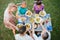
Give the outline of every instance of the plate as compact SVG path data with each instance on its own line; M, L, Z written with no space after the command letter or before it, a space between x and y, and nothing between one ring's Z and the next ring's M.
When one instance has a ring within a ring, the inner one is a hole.
M36 17L35 20L36 23L41 23L41 21L43 21L41 17Z
M43 17L46 16L46 12L43 10L44 11L40 11L39 14L42 18Z
M29 10L28 10L25 15L29 17L33 16L32 15L32 12Z
M40 23L40 17L36 17L35 20L36 23Z
M31 24L32 23L35 21L34 18L31 17L30 20Z
M35 17L39 17L39 14L35 14Z
M22 24L17 24L16 26L19 28L24 25Z
M28 30L29 29L31 28L31 24L27 23L25 24Z

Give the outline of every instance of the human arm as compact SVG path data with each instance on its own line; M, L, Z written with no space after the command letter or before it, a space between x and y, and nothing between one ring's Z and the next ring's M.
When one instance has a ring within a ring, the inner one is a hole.
M32 23L32 30L30 31L32 31L30 36L35 40L39 40L38 39L35 33L34 28L34 23Z
M19 13L17 10L16 17L18 19L21 17L17 14Z

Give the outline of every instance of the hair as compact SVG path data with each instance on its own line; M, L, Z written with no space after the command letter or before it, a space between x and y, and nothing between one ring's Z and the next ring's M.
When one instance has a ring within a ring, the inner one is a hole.
M38 25L36 22L35 25Z
M39 1L41 0L36 0Z
M42 1L40 0L33 0L36 1Z
M39 26L38 25L37 23L33 23L37 26L35 29Z
M5 13L6 11L7 13L10 8L11 10L11 7L18 7L13 3L9 3L7 7L4 12Z
M9 3L8 6L8 8L12 7L16 7L17 6L13 3Z
M20 2L22 3L18 3L15 5L19 6L23 4L23 3L27 4L26 3L25 1Z
M19 32L20 34L24 34L26 30L26 26L24 25L19 28Z
M26 1L22 1L21 5L22 4L25 3L26 5Z
M42 31L36 31L35 32L36 36L38 32L40 32L40 35Z
M43 3L41 1L37 1L36 3L37 5L41 5Z
M45 40L47 40L49 36L47 32L42 35L44 37L41 37Z
M45 23L46 22L41 23L44 25Z

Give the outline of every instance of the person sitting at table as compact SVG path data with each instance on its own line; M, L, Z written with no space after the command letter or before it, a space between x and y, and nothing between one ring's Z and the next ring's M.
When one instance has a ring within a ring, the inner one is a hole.
M15 40L32 40L34 39L30 36L26 34L27 30L26 26L24 25L22 25L19 29L19 34L14 34L15 38Z
M23 21L27 18L24 17L28 9L26 7L26 2L24 0L19 7L18 5L16 16L17 20L18 18L18 23L20 23L21 25L22 21ZM21 21L21 19L22 19L22 20Z
M33 9L35 13L35 14L39 14L40 11L44 10L44 3L43 5L41 1L38 1L34 4Z
M40 25L41 25L43 30L42 31L40 36L38 38L36 35L34 29L34 25L33 23L32 34L33 35L32 38L33 36L35 40L51 40L51 36L50 32L46 29L44 27L41 23Z
M17 26L16 28L15 20L15 16L13 15L13 11L14 13L17 9L17 6L13 3L9 3L7 8L6 9L4 13L4 23L5 27L13 31L13 34L16 29L18 30Z

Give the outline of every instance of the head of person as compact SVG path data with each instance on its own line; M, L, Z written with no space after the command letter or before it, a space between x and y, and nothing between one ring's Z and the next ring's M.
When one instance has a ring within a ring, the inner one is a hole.
M9 11L13 12L17 10L17 6L13 3L9 3L8 6Z
M22 34L26 33L26 26L24 25L19 28L19 33Z
M49 36L47 32L44 32L46 33L42 34L42 38L45 40L47 40Z
M41 1L37 1L36 4L37 5L41 5L43 3Z
M21 6L22 8L26 8L26 2L24 0L21 4Z
M42 1L40 0L35 0L38 1Z

